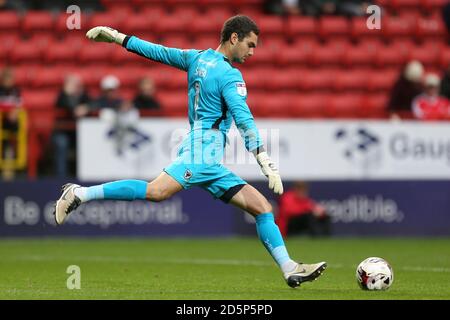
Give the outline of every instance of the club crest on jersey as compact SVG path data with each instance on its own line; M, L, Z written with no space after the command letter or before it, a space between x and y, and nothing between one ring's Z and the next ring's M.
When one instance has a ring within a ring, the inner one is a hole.
M237 93L242 96L246 96L247 95L247 91L245 83L241 82L237 83L236 82Z
M183 177L184 177L185 180L189 180L192 176L192 172L190 170L186 170Z

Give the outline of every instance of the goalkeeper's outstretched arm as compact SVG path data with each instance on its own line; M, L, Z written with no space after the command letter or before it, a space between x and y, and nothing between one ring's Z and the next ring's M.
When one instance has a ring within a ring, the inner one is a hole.
M187 71L189 66L192 55L198 51L196 50L183 50L175 48L170 48L157 44L142 40L134 36L129 36L109 27L103 26L98 26L91 29L86 33L86 37L97 42L103 42L116 43L126 48L127 50L155 61L160 62L175 67L184 71Z

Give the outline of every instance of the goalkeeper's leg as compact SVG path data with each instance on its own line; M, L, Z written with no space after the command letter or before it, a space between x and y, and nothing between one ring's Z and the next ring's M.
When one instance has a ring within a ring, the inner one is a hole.
M141 180L121 180L93 186L89 187L83 187L76 184L68 183L62 187L62 195L57 201L55 207L55 220L58 225L63 223L69 214L75 210L81 203L93 200L98 200L102 199L109 200L126 200L130 201L139 199L158 202L166 199L182 189L182 186L174 179L163 171L156 179L149 183Z
M290 258L281 234L278 227L274 221L274 216L272 212L272 207L265 197L260 192L250 185L245 185L238 193L231 198L230 203L248 212L254 216L256 221L256 227L259 238L272 257L280 268L288 285L292 287L298 287L302 282L315 280L323 272L326 267L326 263L322 262L314 264L306 264L296 262Z

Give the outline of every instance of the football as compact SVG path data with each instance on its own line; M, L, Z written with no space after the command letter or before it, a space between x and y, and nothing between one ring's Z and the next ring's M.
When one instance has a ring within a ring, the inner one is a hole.
M382 258L376 257L369 257L363 261L359 264L356 270L356 278L359 285L362 289L367 290L385 290L391 287L394 280L394 276L392 268L388 262Z

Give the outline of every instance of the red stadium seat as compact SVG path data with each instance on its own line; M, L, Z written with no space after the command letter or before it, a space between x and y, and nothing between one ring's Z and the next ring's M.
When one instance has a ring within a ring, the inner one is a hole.
M10 61L15 64L30 63L39 64L41 61L41 48L33 46L31 42L21 42L16 45L10 52Z
M206 35L209 36L213 36L217 38L217 42L219 42L220 32L221 31L224 21L233 15L232 11L228 8L216 7L218 8L212 8L207 10L203 13L196 19L191 22L187 31L191 33L195 37ZM203 17L209 17L206 19Z
M53 90L35 90L31 91L27 90L23 92L23 100L25 109L29 110L36 109L54 109L57 96L57 91Z
M33 80L32 83L34 89L47 90L54 90L56 91L61 88L66 74L65 70L61 68L43 68L37 71L36 76Z
M406 62L409 52L411 52L412 45L408 48L402 44L399 43L395 44L381 47L375 56L375 62L376 66L380 67L395 66L401 66Z
M169 89L175 89L173 90L179 89L183 89L187 88L187 83L188 85L187 78L187 72L177 71L174 69L175 71L170 72L170 74L168 74L169 80L166 86Z
M369 66L374 65L374 58L378 47L374 45L372 46L367 44L361 43L359 45L351 47L349 50L346 50L343 56L343 62L346 67L365 67Z
M299 78L299 85L302 90L314 92L319 91L330 91L332 86L333 79L335 75L335 71L328 69L318 70L304 71Z
M126 19L123 24L123 33L131 35L134 35L138 33L147 33L151 31L155 22L155 20L150 19L147 15L140 13L142 14L134 14L132 19Z
M442 69L448 69L446 68L450 67L450 48L448 47L444 48L440 54L439 60L441 68Z
M163 36L174 35L179 35L185 32L188 28L189 24L191 20L189 16L184 16L177 14L178 15L172 14L164 14L159 17L158 22L154 26L155 32Z
M157 96L158 100L161 102L161 106L166 116L179 117L186 117L188 113L188 102L187 93L184 91L182 91L175 93L172 91L158 91Z
M111 61L113 65L121 66L126 65L126 66L135 65L144 65L149 64L152 62L151 61L139 55L132 52L127 51L124 47L115 46L112 50L111 57Z
M246 61L247 66L245 67L252 67L269 66L274 65L276 61L276 49L275 51L273 47L264 47L262 46L255 49L254 54L253 56L248 58Z
M290 96L287 103L289 107L290 113L293 117L310 118L324 118L324 112L325 104L327 100L326 95L322 94L298 94L296 95Z
M19 31L20 21L20 16L14 11L4 11L0 12L0 35L4 36L4 35L13 33L17 32L18 29Z
M348 92L359 92L368 90L368 86L367 84L369 80L370 73L366 71L360 70L348 71L350 70L343 70L340 72L336 73L334 80L333 87L334 90L339 92L343 91Z
M419 18L417 21L416 37L420 40L428 40L432 39L436 41L436 40L444 42L448 34L447 30L442 19L430 18Z
M103 77L108 74L107 69L103 68L92 68L86 67L88 68L83 68L76 71L77 74L82 78L83 82L87 88L94 90L98 90L100 86L100 82L102 78Z
M319 18L318 28L318 32L320 36L323 40L327 40L330 38L334 40L337 39L347 39L350 34L350 25L348 20L344 17L337 17L323 16Z
M182 35L172 34L171 36L167 35L159 41L161 42L159 43L167 47L184 49L191 48L192 44L192 43L186 36Z
M361 95L351 94L345 94L341 95L333 95L327 102L325 106L325 110L324 111L326 116L336 118L358 118L363 101Z
M392 0L392 4L397 8L403 9L408 8L416 8L420 7L422 1L420 0Z
M27 65L18 65L14 70L14 75L15 81L18 86L23 89L24 88L26 89L32 86L34 79L37 75L37 71L41 69L40 68L34 67L30 67Z
M368 85L368 89L373 92L387 92L391 90L399 75L400 69L398 70L393 70L389 71L377 70L372 73L369 78Z
M286 95L280 94L267 94L259 103L259 112L260 116L264 117L279 118L286 118L290 116L289 106L289 102L286 97Z
M87 24L86 30L88 30L93 27L98 26L108 26L115 29L119 30L123 30L123 24L126 18L122 13L114 11L109 12L107 11L108 12L97 13L91 16L91 18L87 21L86 26Z
M279 35L284 36L284 24L282 18L278 16L270 15L262 15L260 16L255 18L255 21L258 25L259 29L260 29L262 34L270 36L275 35Z
M277 57L276 61L279 65L284 66L292 66L307 65L310 61L312 56L315 51L320 45L315 41L308 41L304 42L300 41L292 45L288 45L283 48L277 53Z
M299 69L292 69L286 68L288 69L275 69L268 77L266 84L267 89L273 92L281 91L298 89L300 87L300 83L299 79L302 75Z
M248 92L253 92L257 90L261 90L266 89L271 78L271 75L275 74L275 69L259 68L256 68L248 70L242 72L243 76Z
M215 50L218 46L220 41L219 38L216 33L216 35L203 36L195 39L195 41L189 45L187 46L197 49L206 49L211 48Z
M51 13L43 11L28 11L24 16L22 22L21 31L25 34L31 34L37 32L51 32L53 28L55 22L53 17Z
M219 37L220 33L223 23L224 20L212 18L210 19L194 19L190 25L189 31L190 31L192 35L197 36L209 35L214 36L217 38L217 42L219 42Z
M421 3L423 8L428 11L439 10L446 4L448 3L448 0L421 0Z
M129 0L126 2L130 2L134 8L135 8L140 12L144 11L150 8L156 8L157 10L161 10L165 11L166 9L166 5L160 0Z
M44 59L45 63L52 64L61 64L72 65L76 64L78 52L79 52L79 47L73 45L73 43L67 41L63 41L65 42L54 43L45 50L44 55Z
M221 6L206 8L206 9L202 14L202 16L210 18L212 20L216 20L223 24L228 18L234 15L233 11L227 6L225 5L226 6ZM205 0L205 3L209 1Z
M427 44L416 46L412 49L409 56L408 55L408 60L417 60L421 62L426 68L433 67L439 67L439 52L442 51L442 47L435 45L435 43L427 43Z
M373 118L378 119L387 117L387 106L389 98L389 95L385 93L381 93L379 94L373 94L367 95L363 97L363 102L361 105L360 115L365 118Z
M411 20L403 18L390 16L384 19L382 28L383 34L386 40L393 42L401 38L406 39L404 38L412 39L415 35L415 26Z
M249 94L246 101L248 106L252 113L256 118L266 116L264 115L265 113L264 106L262 106L264 100L267 94L263 91L257 91L250 94Z
M128 8L129 6L129 0L101 0L102 5L109 11L111 11L117 7L118 8L123 10L124 8Z
M80 50L78 57L78 61L83 64L100 65L107 65L110 63L112 48L113 48L110 44L106 43L84 43Z
M355 17L351 19L351 31L350 31L352 39L355 41L363 41L369 39L381 39L383 35L382 30L383 32L383 28L379 29L369 29L367 26L367 18Z
M311 63L316 66L321 67L339 66L343 60L343 56L346 50L350 49L350 44L346 42L334 41L336 42L331 42L321 46L315 48L312 54Z
M294 39L298 38L302 40L307 39L312 39L316 40L317 36L318 29L317 25L317 21L314 17L294 16L289 16L287 22L287 26L286 31L289 38Z

